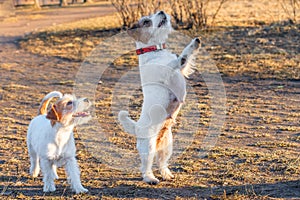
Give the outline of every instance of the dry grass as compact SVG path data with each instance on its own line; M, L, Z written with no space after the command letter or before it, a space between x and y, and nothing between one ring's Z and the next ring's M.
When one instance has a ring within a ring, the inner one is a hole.
M276 3L265 1L234 1L226 5L219 16L215 29L202 34L204 46L211 55L222 74L227 96L227 118L217 143L213 149L202 156L202 141L208 131L211 114L211 101L206 84L198 71L187 81L194 91L189 97L193 100L192 104L186 104L181 113L174 131L175 140L177 131L181 128L191 129L199 126L186 150L171 161L171 168L177 177L172 181L162 181L158 186L150 186L142 183L139 173L115 169L98 158L109 153L101 149L96 152L86 146L88 133L97 134L98 127L88 127L86 135L79 131L75 133L77 145L79 162L82 173L82 182L89 190L88 194L73 195L69 189L63 170L59 170L60 179L56 181L58 191L48 194L43 194L41 177L34 180L28 174L29 164L26 147L26 129L31 118L35 116L40 101L44 94L52 90L59 90L65 92L72 92L74 84L74 77L79 69L80 63L101 41L120 31L118 22L109 17L85 20L75 23L52 27L41 32L30 35L20 42L18 58L12 57L15 49L0 52L4 62L0 64L2 83L0 90L1 129L3 134L0 138L0 195L9 199L100 199L179 199L272 199L299 198L300 157L299 94L299 67L299 24L291 24L277 21L286 14L277 9ZM137 65L137 57L130 53L114 61L104 73L95 93L95 119L110 143L116 149L121 148L135 152L135 139L122 131L112 111L113 88L117 80L125 73ZM130 103L129 109L132 116L137 120L142 102L141 90L139 88L133 96L121 93L119 98L129 99ZM190 118L195 119L196 114L189 110L199 110L200 114L199 120L191 123ZM185 117L185 113L191 113L190 117Z

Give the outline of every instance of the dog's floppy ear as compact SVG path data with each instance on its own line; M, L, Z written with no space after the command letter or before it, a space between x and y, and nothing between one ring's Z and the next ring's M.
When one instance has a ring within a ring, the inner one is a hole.
M132 28L128 29L127 31L128 35L132 37L135 41L139 41L145 44L147 44L151 37L151 34L149 32L145 31L143 31L143 27L140 26L138 22L137 24L133 25ZM148 28L147 26L146 28Z
M139 40L140 30L141 26L140 28L139 23L136 23L132 25L127 31L128 35L135 39L135 40Z
M59 113L57 111L56 105L54 105L52 104L51 108L48 112L46 116L46 118L50 120L59 121L60 119Z

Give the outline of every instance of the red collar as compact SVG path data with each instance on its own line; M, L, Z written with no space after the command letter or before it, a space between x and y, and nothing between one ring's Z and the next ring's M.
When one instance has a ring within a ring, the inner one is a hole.
M136 50L136 54L139 55L150 52L159 50L166 49L166 45L167 44L163 43L162 44L150 46L149 47L141 48Z

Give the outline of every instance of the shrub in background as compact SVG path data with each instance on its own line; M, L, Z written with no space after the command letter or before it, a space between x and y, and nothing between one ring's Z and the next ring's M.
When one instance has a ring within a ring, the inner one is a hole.
M117 10L121 18L122 22L124 28L129 27L134 23L142 16L148 15L157 11L158 10L166 10L170 13L173 18L175 23L174 26L177 29L204 29L214 24L214 21L218 13L222 7L224 3L229 0L166 0L168 1L160 0L147 0L149 1L141 0L111 0L112 4ZM212 2L217 3L216 9L208 14L208 8Z

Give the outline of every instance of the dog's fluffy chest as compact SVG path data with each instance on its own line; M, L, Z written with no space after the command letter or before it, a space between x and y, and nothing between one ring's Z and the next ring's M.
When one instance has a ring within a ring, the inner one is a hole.
M185 79L180 70L176 55L173 54L167 51L157 52L153 54L148 55L144 55L140 58L140 62L139 66L142 86L143 88L148 86L155 85L159 85L167 89L172 92L172 93L176 98L179 102L183 102L185 98L186 92L186 83Z
M72 149L70 143L72 143L74 139L73 138L73 134L71 126L66 128L62 128L58 129L54 137L52 142L49 142L48 147L48 158L52 160L59 160L67 156L71 153Z
M29 127L28 137L28 141L34 150L40 157L45 158L52 160L59 160L63 158L75 155L75 147L73 135L73 130L74 126L63 127L57 122L53 127L50 122L44 115L40 115L33 119Z
M58 147L61 147L65 146L72 137L73 134L72 130L73 132L73 127L62 127L64 128L60 128L54 132L56 132L54 139L55 142Z
M160 51L152 52L145 54L139 56L139 64L140 66L143 65L150 63L155 63L163 65L168 65L169 62L173 60L177 59L177 56L166 50L162 50Z

